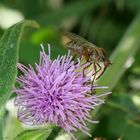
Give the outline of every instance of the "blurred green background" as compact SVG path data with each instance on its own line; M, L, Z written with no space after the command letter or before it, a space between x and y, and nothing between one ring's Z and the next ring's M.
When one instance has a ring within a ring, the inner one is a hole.
M25 30L20 43L20 50L19 61L25 64L33 64L39 60L40 43L43 43L46 47L48 43L51 44L52 58L56 58L58 54L65 54L66 50L62 47L60 43L59 30L61 29L72 32L84 37L91 42L105 49L113 64L108 69L98 82L101 85L109 86L113 93L107 98L106 102L98 111L93 113L100 122L98 125L90 124L92 137L90 138L84 135L79 132L74 135L80 140L91 140L101 137L107 140L140 140L140 54L140 10L140 0L0 0L0 37L8 27L24 19L31 19L37 21L40 25L40 29L34 29L28 28ZM7 110L7 115L6 115L4 132L5 140L12 140L19 132L23 131L23 129L19 122ZM49 140L52 140L61 134L56 131L58 130L52 132ZM60 138L58 139L62 140L65 138Z

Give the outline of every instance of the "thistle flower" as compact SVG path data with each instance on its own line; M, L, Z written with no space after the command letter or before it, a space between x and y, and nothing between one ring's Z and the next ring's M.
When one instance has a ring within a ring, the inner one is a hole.
M86 134L90 136L89 131L86 125L86 121L95 122L91 120L90 111L98 106L104 102L100 97L96 95L89 96L85 95L90 92L91 88L91 84L84 84L86 83L90 83L90 77L83 77L82 72L78 71L82 68L80 65L80 59L76 65L69 53L64 56L58 56L56 60L51 60L50 55L50 46L48 46L49 53L47 55L44 50L43 45L40 54L40 60L39 64L35 64L35 69L31 66L27 67L22 64L18 64L18 68L23 72L23 75L17 77L17 81L20 85L20 88L15 88L15 92L18 94L16 98L15 103L18 107L18 116L19 120L26 124L38 125L46 123L51 123L61 127L66 130L70 135L72 131L76 131L79 129ZM94 86L93 89L99 88L100 87Z

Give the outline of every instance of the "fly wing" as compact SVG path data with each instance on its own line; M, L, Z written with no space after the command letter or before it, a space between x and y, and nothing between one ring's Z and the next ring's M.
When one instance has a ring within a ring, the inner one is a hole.
M82 46L85 46L89 48L97 47L97 46L91 43L82 37L73 33L69 32L62 32L62 44L65 45L71 41L82 42L80 43L84 45Z
M62 33L62 36L61 41L63 46L65 47L68 43L72 41L72 38L71 38L66 35Z
M64 36L70 39L70 40L79 41L86 42L87 44L88 41L82 37L73 33L69 32L63 32L63 36Z

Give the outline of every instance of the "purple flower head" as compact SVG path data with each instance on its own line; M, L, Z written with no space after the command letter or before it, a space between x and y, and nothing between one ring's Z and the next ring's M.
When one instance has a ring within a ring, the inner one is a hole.
M72 59L72 55L71 57L69 52L66 56L58 56L57 59L53 60L50 59L50 46L48 47L49 53L47 56L43 47L40 53L40 60L39 64L35 64L35 68L31 67L32 66L27 67L22 64L18 64L18 68L23 72L23 75L17 77L17 81L20 85L20 88L15 88L15 92L18 94L16 98L15 103L18 107L18 118L24 123L28 124L37 125L47 123L52 123L65 129L70 135L72 131L76 131L79 129L88 135L91 135L87 132L90 130L86 127L86 121L95 122L90 119L90 111L100 104L104 102L104 101L100 99L98 95L87 96L87 93L91 93L91 84L84 84L86 83L90 83L90 77L83 77L82 71L79 70L83 68L80 65L80 59L76 65ZM99 88L99 87L96 86L92 89Z

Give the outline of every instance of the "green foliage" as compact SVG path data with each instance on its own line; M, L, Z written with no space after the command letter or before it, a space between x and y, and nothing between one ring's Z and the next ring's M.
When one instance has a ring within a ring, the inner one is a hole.
M48 128L44 129L32 130L27 130L19 134L14 140L46 140L47 138L50 134L52 130L51 128L46 129Z
M119 43L119 44L116 48L112 54L110 59L113 64L109 70L109 68L107 69L105 74L99 79L98 84L101 85L109 85L110 90L111 90L115 87L116 83L120 80L120 78L127 68L126 62L130 60L129 59L134 56L134 55L140 46L140 39L139 41L140 33L140 14L138 14L135 19L130 26L126 32L124 36ZM130 106L126 106L122 105L119 101L116 103L120 104L118 106L126 111L129 111L126 109L130 109ZM78 135L79 139L80 139L84 137L84 139L87 139L86 135L85 138L81 133ZM89 126L94 132L94 128L95 126L91 124L89 124ZM95 113L95 111L92 112L93 116L98 113L97 109ZM129 103L126 105L130 105L130 101ZM127 101L126 97L125 100ZM119 97L121 97L120 95ZM126 96L127 98L127 95Z
M110 58L111 62L113 62L113 63L110 69L107 70L105 75L99 80L99 84L105 85L109 85L110 88L113 89L128 66L127 66L130 60L138 50L140 46L140 25L140 14L138 14L133 22L128 29L126 33L121 40L116 48L113 52Z
M120 94L119 95L114 93L114 94L108 102L107 101L107 106L102 108L101 110L102 112L101 124L98 125L93 134L93 135L97 135L101 134L102 135L108 139L120 138L128 140L137 139L135 140L139 139L140 124L140 120L138 118L140 111L139 112L139 107L134 104L132 95ZM102 128L101 125L104 125L104 128ZM110 108L110 110L109 110L106 108ZM105 110L107 111L104 111ZM104 129L104 132L103 130Z
M19 43L22 33L22 29L23 31L24 26L38 27L37 23L32 21L26 21L19 23L15 25L14 25L7 30L6 31L2 37L0 41L0 85L0 106L2 106L7 100L10 97L11 91L14 85L16 76L17 74L17 69L16 67L18 59L18 51Z
M15 82L15 80L17 73L17 67L16 67L18 59L18 51L19 43L22 33L22 29L23 31L24 26L38 27L37 23L32 21L23 21L25 22L21 22L15 25L14 25L7 30L6 30L4 34L1 38L0 43L0 107L4 107L3 106L7 100L8 100L10 96L12 91L11 91L14 86ZM0 120L0 125L1 123L2 120ZM2 119L2 114L0 117Z
M0 36L2 36L0 43L0 118L6 117L12 117L5 113L5 107L3 105L8 100L11 95L11 91L15 82L15 77L17 73L16 68L17 59L26 65L31 64L34 66L34 63L39 61L39 52L40 48L39 46L42 42L46 47L49 42L51 45L51 55L53 59L57 57L58 54L65 54L66 50L60 45L59 29L67 30L78 34L84 37L98 46L103 47L106 51L110 59L113 64L108 68L103 75L97 82L100 85L109 86L113 93L107 100L106 104L102 106L97 110L92 113L93 119L97 118L101 122L98 124L88 124L92 134L92 137L90 138L78 132L75 133L76 137L81 140L92 140L96 137L103 137L110 140L120 139L131 140L133 139L138 140L140 137L140 121L139 117L140 109L139 93L140 81L140 59L139 55L140 49L140 15L139 11L140 7L140 0L78 0L76 1L72 0L68 1L56 0L40 0L36 1L32 0L31 1L23 0L25 1L15 0L11 4L11 0L1 0L1 4L10 8L15 9L22 13L27 20L29 18L37 21L42 27L38 30L27 29L21 37L22 31L24 26L28 25L32 27L37 24L29 21L21 22L13 26L6 30L0 27ZM47 139L47 136L51 133L48 139L54 140L61 132L59 128L51 129L44 129L28 130L20 125L16 125L17 122L13 121L13 122L6 123L5 129L3 129L5 138L11 136L11 134L7 132L11 129L16 132L19 128L24 132L17 132L17 139L28 139L25 137L32 137L40 139ZM2 139L2 126L4 122L0 119L0 140ZM18 48L20 40L20 50ZM102 89L100 92L104 92ZM19 54L19 60L18 57L18 52ZM5 30L5 33L2 35Z

